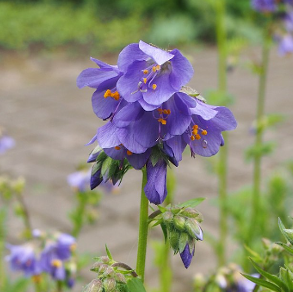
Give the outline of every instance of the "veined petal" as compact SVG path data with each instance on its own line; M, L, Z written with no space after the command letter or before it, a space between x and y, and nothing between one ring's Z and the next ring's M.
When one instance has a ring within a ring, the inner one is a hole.
M116 146L117 145L121 144L120 140L118 139L117 132L118 128L115 126L113 122L108 122L108 123L98 129L97 133L97 137L98 143L102 148L111 148Z
M142 94L144 99L148 104L155 105L159 105L167 101L176 91L172 86L170 86L169 78L169 74L165 73L160 75L154 79L153 84L156 84L156 88L155 90L151 88L152 84L150 84L150 85L147 92L143 92Z
M140 169L145 166L146 163L151 153L151 149L149 147L146 152L139 154L137 154L133 153L132 155L128 155L127 158L127 159L132 166L136 169Z
M174 56L173 54L159 48L153 46L142 41L139 42L139 47L141 51L142 51L147 55L151 57L158 65L161 65L173 58Z
M180 256L184 265L186 269L190 266L192 259L193 258L195 249L194 248L192 253L191 254L190 249L188 243L187 243L182 253L180 253Z
M175 49L170 52L174 55L174 57L171 61L172 66L172 70L170 74L170 82L173 87L176 91L180 90L182 86L187 84L193 76L194 72L193 68L190 62L182 55L178 49Z
M212 119L213 125L214 128L215 126L221 131L233 130L237 127L237 123L232 113L228 108L224 107L218 107L214 108L218 111L217 115Z
M163 160L159 160L155 166L153 166L151 161L148 161L146 166L147 172L147 182L144 189L146 196L151 203L157 204L161 204L167 196L166 181L167 166L165 161Z
M182 160L182 154L187 144L183 138L182 140L181 134L180 136L176 136L164 142L163 147L164 145L164 150L169 157L170 157L170 161L176 166L178 166L180 161Z
M198 100L196 102L196 107L191 109L192 114L198 115L202 117L205 120L209 120L215 117L216 116L218 112L214 106L211 106L202 102Z
M132 63L137 60L138 61L146 60L149 58L148 57L139 47L138 43L134 43L125 47L120 53L118 57L118 67L121 71L125 72Z
M118 100L114 100L116 99L110 97L106 98L104 96L104 92L99 91L101 90L96 90L93 95L92 98L92 105L94 113L100 118L104 120L110 117L111 115L115 110L119 102Z
M109 70L113 70L119 72L118 67L115 65L110 65L99 60L95 58L91 57L89 58L94 62L102 69L107 70L107 69Z
M114 71L103 70L96 68L89 68L84 70L83 70L77 78L77 86L80 88L87 86L94 88L96 88L103 82L107 80L118 76L118 73Z

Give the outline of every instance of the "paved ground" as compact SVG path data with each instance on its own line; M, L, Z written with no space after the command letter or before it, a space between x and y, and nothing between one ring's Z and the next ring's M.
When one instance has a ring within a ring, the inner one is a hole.
M27 182L25 193L27 204L30 210L33 227L40 228L58 229L64 232L70 231L70 223L66 216L74 204L72 192L66 182L67 175L75 170L76 166L87 159L91 147L84 146L90 139L101 124L92 111L91 106L91 89L78 90L75 84L76 77L84 69L93 65L86 56L77 60L67 59L60 56L17 57L6 54L1 60L0 89L0 123L16 141L16 147L0 158L1 171L9 174L13 177L24 176ZM140 184L141 176L140 172L132 171L125 177L120 194L106 195L103 199L99 208L100 219L96 226L84 228L78 242L78 248L81 252L88 251L97 255L104 254L104 244L107 243L115 258L134 267L136 254ZM257 78L249 72L244 62L250 58L257 59L258 53L249 52L242 58L240 68L231 73L229 80L229 90L237 97L232 109L239 124L237 130L231 133L229 144L230 151L229 162L229 189L234 190L251 180L251 166L243 162L243 151L254 140L249 131L249 127L254 119L257 88ZM280 163L292 158L293 102L293 58L280 58L272 51L269 76L266 112L276 112L286 114L289 119L276 131L267 133L266 140L275 139L278 143L278 151L269 159L265 159L263 164L264 176L268 175ZM204 214L203 230L217 236L218 214L217 209L210 204L211 199L217 197L217 179L207 173L205 159L198 157L191 159L187 154L176 171L177 183L176 201L182 201L198 196L208 197L199 209ZM173 266L176 270L176 281L174 291L182 290L187 291L193 275L200 271L207 273L215 267L215 259L212 251L207 242L202 242L197 245L196 254L190 268L186 271L177 255L173 259ZM195 69L195 75L190 84L201 92L217 86L216 68L217 64L216 51L212 49L204 50L197 49L189 53ZM11 217L9 223L9 241L16 243L21 227L19 221ZM156 282L156 274L152 265L152 250L148 251L146 280L153 287ZM93 276L86 268L82 273L88 282ZM151 232L151 238L159 238L159 229ZM78 283L74 291L81 291L82 283ZM111 63L115 63L117 58L107 59Z

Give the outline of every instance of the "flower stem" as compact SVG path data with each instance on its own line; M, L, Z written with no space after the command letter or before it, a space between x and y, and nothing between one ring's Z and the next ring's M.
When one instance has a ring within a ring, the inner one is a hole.
M4 251L5 247L6 231L6 213L4 208L3 208L1 209L0 210L0 276L1 274L0 281L0 291L4 291L5 287L4 288L5 284L6 278L4 266Z
M78 205L73 215L74 219L73 220L73 227L72 234L76 239L78 236L83 226L84 220L84 213L87 203L87 194L80 192L79 191L76 195L78 200Z
M263 130L261 126L263 120L264 114L266 87L267 75L269 59L270 45L270 37L268 31L266 29L262 51L262 55L261 68L259 76L259 84L257 105L256 122L257 120L255 143L255 149L259 149L262 144L263 134ZM254 158L253 184L252 197L252 212L250 228L249 237L251 239L255 232L255 226L258 226L259 222L260 203L261 197L261 165L262 153L257 153Z
M146 253L147 247L148 225L148 200L145 194L144 189L145 186L147 182L147 177L146 170L144 167L142 170L143 176L142 180L141 199L140 208L139 229L139 234L138 243L137 258L136 271L137 273L141 278L144 283L145 269Z
M228 137L227 133L223 133L223 137L225 141L225 147L220 149L219 158L218 178L219 182L218 188L219 192L220 210L219 230L220 230L219 240L217 253L218 261L218 266L223 266L226 262L226 249L225 251L227 236L227 223L228 215L226 207L227 197L227 155L228 151L227 147ZM227 50L225 19L225 13L226 5L225 0L218 0L215 2L216 16L216 32L218 48L218 88L221 94L225 94L227 90L227 72L226 68Z

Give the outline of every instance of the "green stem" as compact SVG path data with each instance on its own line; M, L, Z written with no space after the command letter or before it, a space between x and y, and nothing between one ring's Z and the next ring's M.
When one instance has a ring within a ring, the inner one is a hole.
M16 198L22 209L22 211L21 216L22 216L25 228L24 235L26 239L31 239L32 237L32 227L31 225L29 213L26 205L24 200L22 192L16 192Z
M139 234L138 243L137 258L136 271L137 273L141 278L144 283L145 269L146 253L147 247L148 225L148 200L145 194L144 190L145 184L146 186L147 180L146 170L145 167L142 171L143 175L142 181L141 198L140 208L139 229Z
M264 117L265 96L266 92L266 88L268 65L269 61L270 43L270 37L268 31L270 30L266 30L264 40L262 51L261 71L259 77L259 84L257 105L256 122L257 120L256 131L255 144L255 149L260 149L262 144L263 136L263 130L261 125ZM250 228L249 237L250 241L255 233L255 226L258 226L259 222L260 203L261 197L261 164L262 154L260 153L254 156L254 162L253 181L252 200L252 212Z
M0 276L0 291L4 291L5 281L6 281L4 265L4 251L5 247L6 231L6 213L3 207L1 210L0 208Z
M227 197L227 156L228 150L227 146L228 142L228 134L223 132L223 137L225 141L225 146L220 150L219 157L219 162L218 177L219 183L218 187L219 191L220 211L219 230L220 230L218 247L217 253L218 261L218 266L223 266L226 262L226 248L227 234L228 226L227 228L228 215L226 207ZM218 49L218 88L221 94L225 94L227 90L227 72L226 68L227 50L227 40L225 22L225 15L226 5L225 0L217 0L215 4L216 12L216 30Z
M74 212L73 228L72 235L77 238L80 232L84 222L84 212L86 207L87 201L87 194L86 194L79 192L76 194L78 199L78 204L77 208Z
M56 284L56 292L62 292L63 290L63 285L62 281L57 281Z

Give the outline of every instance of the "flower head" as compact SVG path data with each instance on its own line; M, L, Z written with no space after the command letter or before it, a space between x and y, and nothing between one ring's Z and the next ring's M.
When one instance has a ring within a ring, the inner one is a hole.
M260 12L275 12L277 9L277 5L275 0L252 0L251 4L252 4L253 9Z
M119 92L124 98L126 101L131 102L138 101L144 109L148 111L157 108L163 103L167 101L174 93L180 90L182 86L189 82L193 74L193 68L187 59L181 54L179 50L175 49L169 52L148 44L142 41L138 42L140 43L131 44L124 48L120 54L118 60L118 68L124 73L117 83L117 87Z
M292 53L293 53L293 36L290 34L286 34L277 38L279 43L278 49L278 53L282 56Z

